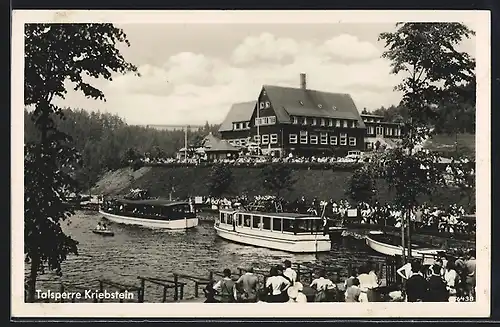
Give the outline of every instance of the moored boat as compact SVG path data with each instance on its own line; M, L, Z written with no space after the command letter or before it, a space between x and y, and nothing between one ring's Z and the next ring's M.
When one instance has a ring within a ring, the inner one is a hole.
M93 233L98 234L105 236L114 236L114 232L113 232L109 230L99 230L96 229L92 230Z
M148 228L169 229L175 230L192 228L198 226L198 219L193 207L189 202L179 201L173 201L162 199L141 199L137 200L127 199L116 199L109 203L105 203L99 210L99 213L112 222L133 225L137 225Z
M372 249L377 252L389 256L397 256L402 255L403 251L403 247L401 245L397 245L396 237L391 235L386 234L382 232L377 231L373 231L366 235L365 238L366 244ZM439 248L428 247L422 244L416 243L412 243L411 253L412 251L412 257L422 257L435 256L444 251ZM408 249L405 250L405 255L408 255Z
M218 236L227 240L239 243L296 253L305 253L326 252L330 251L331 247L330 232L332 231L332 227L325 229L323 218L315 215L295 213L277 212L258 210L258 207L251 207L248 209L221 209L215 223L214 227Z

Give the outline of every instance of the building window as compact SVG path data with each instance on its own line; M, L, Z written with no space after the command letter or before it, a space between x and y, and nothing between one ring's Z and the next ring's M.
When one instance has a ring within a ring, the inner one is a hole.
M352 121L351 127L354 128L356 128L357 121Z
M341 124L340 120L336 120L336 127L341 127Z
M377 126L376 129L376 134L378 135L382 135L383 133L383 127Z
M300 143L303 144L307 144L308 142L308 132L306 131L301 131L300 134Z
M238 124L237 123L233 123L233 130L237 130L238 126Z
M255 125L257 126L268 125L272 125L276 124L276 116L270 116L268 117L263 117L255 118Z
M367 134L374 134L374 127L373 126L369 126L367 132Z
M246 144L246 139L240 139L240 144L243 146L247 145Z
M318 136L316 135L310 135L310 144L318 144Z
M239 139L235 140L233 145L240 146L241 144Z
M356 138L354 137L349 137L349 145L352 146L356 146Z
M298 138L297 134L289 134L289 143L292 144L297 144Z
M395 130L395 136L400 136L401 131L399 130L401 129L397 128Z
M372 150L373 148L372 142L367 142L366 145L366 149L368 150Z
M301 124L306 125L307 125L307 117L304 117L303 119L303 123Z
M259 104L259 108L262 109L266 108L265 107L265 103L264 102L260 102Z
M345 133L341 133L340 136L340 145L347 145L347 134Z
M328 144L328 134L326 133L321 133L320 136L320 143L324 145L327 144Z
M234 146L234 140L228 140L228 143Z
M387 129L386 127L386 133L388 136L392 136L393 134L393 129L388 127Z
M248 129L250 128L250 122L245 122L245 128Z
M333 119L329 119L328 121L328 125L329 127L333 127Z
M265 108L270 108L270 106L271 106L269 101L266 101L265 104Z
M244 123L239 123L239 129L244 129Z
M270 137L270 143L273 144L277 144L278 142L278 135L276 134L271 134Z
M330 136L330 145L337 145L337 136Z
M262 144L268 144L269 142L269 135L267 134L263 134L262 137Z
M325 120L326 119L322 118L320 120L320 126L325 126Z
M258 144L260 144L261 139L260 135L255 135L254 137L254 141Z
M292 120L293 124L298 124L298 117L294 116L293 115Z
M312 120L312 126L315 126L317 124L317 120L318 119L314 118Z
M348 122L349 121L345 120L343 122L343 127L346 128L348 127Z

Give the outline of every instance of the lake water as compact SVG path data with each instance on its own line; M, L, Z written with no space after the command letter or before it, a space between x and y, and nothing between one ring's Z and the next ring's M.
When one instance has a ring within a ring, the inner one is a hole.
M368 260L379 261L383 259L366 246L363 242L345 238L332 242L332 248L329 253L313 254L295 254L233 243L220 238L216 234L213 227L213 221L203 221L195 228L185 231L152 230L134 226L109 223L110 229L115 232L115 237L104 237L91 232L102 217L93 212L78 212L63 224L63 230L79 243L79 256L71 256L62 264L63 275L60 279L50 273L40 276L37 289L45 289L58 290L58 281L87 288L97 289L99 279L106 279L126 284L140 285L138 276L162 278L172 278L172 272L207 277L210 271L219 272L229 267L233 272L237 272L237 267L246 267L250 265L260 268L268 269L272 264L281 263L287 258L296 263L322 263L346 269L350 262L356 264ZM160 302L162 298L162 288L146 284L145 302ZM185 288L185 298L194 294L194 286ZM172 298L173 290L169 290L168 298Z

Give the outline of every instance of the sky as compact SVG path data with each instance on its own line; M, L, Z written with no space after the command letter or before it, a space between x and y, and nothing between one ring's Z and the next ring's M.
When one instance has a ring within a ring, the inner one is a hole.
M264 84L299 87L301 73L307 74L307 88L336 93L349 93L360 111L365 108L370 111L383 106L398 105L402 95L392 89L403 77L390 74L390 62L381 58L384 47L383 41L378 41L379 33L395 31L395 23L272 24L195 24L191 23L161 24L116 24L126 32L131 47L119 46L125 59L138 67L141 77L130 74L114 76L113 81L93 80L92 83L103 90L107 101L91 100L76 92L69 92L65 99L58 101L59 105L116 114L130 124L189 125L202 125L207 121L212 124L221 123L233 103L255 100ZM475 38L463 42L458 48L475 56Z

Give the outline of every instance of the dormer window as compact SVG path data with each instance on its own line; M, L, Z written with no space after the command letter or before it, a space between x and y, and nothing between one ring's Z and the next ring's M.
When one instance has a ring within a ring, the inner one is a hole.
M237 123L233 123L233 130L237 130L238 124Z
M299 101L300 105L304 105L304 104L302 100Z
M328 125L329 127L333 127L333 119L329 119L328 121Z
M332 106L332 109L336 111L337 109L337 107L336 106Z
M259 104L259 108L262 109L264 109L265 105L265 103L264 102L260 102Z
M250 122L245 122L245 128L248 128L246 129L250 128Z
M340 120L336 120L336 127L341 127L341 124Z
M322 109L320 108L322 108L322 104L318 104L318 108Z
M315 126L317 124L317 120L318 119L314 118L312 120L312 126Z
M321 126L325 126L326 123L324 118L321 118L320 124Z
M293 115L292 120L293 124L298 124L298 117L294 116Z
M265 103L265 108L270 108L270 103L271 102L267 101Z
M348 127L348 122L349 121L345 120L343 122L343 127L346 128Z
M304 117L303 120L303 125L307 125L307 117Z
M352 121L352 125L351 126L352 128L356 128L356 121Z

